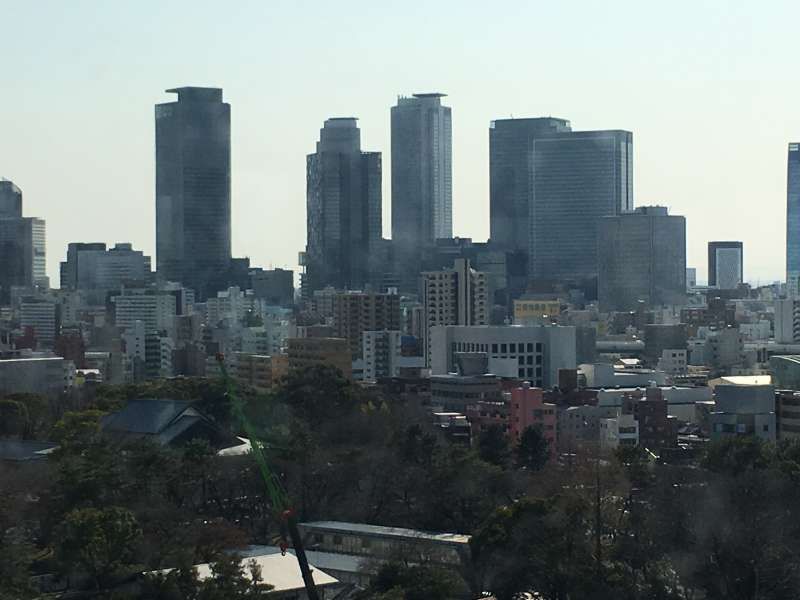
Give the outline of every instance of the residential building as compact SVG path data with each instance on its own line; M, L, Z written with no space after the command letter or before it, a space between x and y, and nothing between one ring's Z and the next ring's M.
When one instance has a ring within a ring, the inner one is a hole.
M708 286L720 289L736 289L743 281L743 243L739 241L710 241L708 245Z
M400 331L382 330L384 331L364 331L363 336L363 357L364 369L363 378L368 381L375 381L385 378L398 377L409 370L418 370L424 368L424 358L420 356L406 355L403 351L403 336Z
M556 405L544 402L543 389L536 387L531 387L530 383L526 381L519 387L512 389L510 393L509 428L512 441L518 444L525 430L530 427L538 428L548 443L551 456L555 454L557 448Z
M327 365L338 369L348 379L352 378L352 358L349 341L343 338L317 337L310 338L289 338L288 343L288 370L295 370L317 365Z
M373 282L380 271L374 262L377 258L376 249L381 242L382 226L381 153L361 151L360 130L354 117L328 119L321 130L315 153L307 156L307 243L305 257L304 289L312 292L330 286L340 289L361 289Z
M800 393L792 389L786 390L778 389L775 396L776 404L776 427L778 439L800 440Z
M391 108L391 146L392 238L395 248L398 270L402 290L414 291L421 249L437 239L452 237L452 134L451 109L441 104L444 93L424 93L406 97L398 97L397 105Z
M570 282L582 286L593 296L595 292L598 273L598 228L601 217L618 215L633 208L632 133L625 131L612 130L608 131L575 131L558 133L532 138L532 194L530 206L529 277L535 281Z
M206 302L206 323L213 326L223 322L229 325L238 325L244 318L247 312L253 309L253 298L237 286L233 286L225 290L218 291L215 297L209 297Z
M637 423L638 444L651 451L657 452L665 448L672 448L677 446L677 422L675 418L669 416L668 403L661 388L654 385L644 388L644 392L639 391L629 394L623 400L623 413L632 414Z
M159 290L134 288L130 289L123 289L122 294L112 297L116 326L124 331L133 326L136 321L142 321L146 331L165 330L171 330L174 326L174 319L177 313L176 299L173 294Z
M711 368L712 372L721 373L729 373L732 369L745 366L747 359L745 352L743 337L737 328L733 327L723 329L710 332L706 342L705 353L706 365Z
M787 290L791 296L800 295L800 144L791 142L788 146L787 173L787 199L786 242L786 276Z
M599 219L598 246L599 271L598 280L598 296L600 310L606 312L636 310L642 301L648 307L684 305L686 301L686 222L683 216L669 215L666 206L637 207L634 211Z
M222 102L222 90L218 88L183 87L167 90L178 95L177 101L155 105L156 167L156 255L158 275L165 280L180 282L195 291L201 301L225 286L225 280L231 261L231 205L230 104Z
M437 326L432 328L431 341L431 372L435 375L451 373L455 371L457 355L464 352L484 354L488 360L488 372L500 377L529 380L535 387L548 388L557 385L559 369L576 369L576 331L574 327L547 326L522 327L518 326Z
M422 273L423 306L426 323L423 331L424 339L424 354L427 366L431 364L431 329L438 326L458 325L467 326L487 325L489 322L490 296L486 274L472 269L470 261L466 259L456 259L452 269Z
M768 384L754 385L743 385L722 384L714 386L715 410L710 414L711 432L713 439L731 436L754 436L767 441L775 441L777 436L776 431L776 401L774 387Z
M294 271L277 268L273 269L253 272L251 275L251 284L255 297L259 299L263 299L269 305L291 308L294 306L294 285L293 281Z
M639 445L639 424L633 414L619 413L616 417L599 418L599 438L600 448L602 452L610 452L622 446L632 447Z
M60 264L61 282L61 290L95 290L100 292L99 302L95 301L94 304L105 302L105 292L112 290L120 290L125 282L145 283L150 278L151 260L141 251L134 251L130 243L117 243L112 249L106 249L105 243L69 243L67 253L67 259Z
M73 386L75 377L75 366L72 362L56 356L20 356L14 358L0 359L0 394L11 394L20 393L41 394L49 396L56 396Z
M400 320L400 297L395 293L383 293L346 291L337 293L333 299L333 318L332 323L335 337L348 339L354 361L362 357L363 343L363 333L370 331L399 330L401 325Z
M272 368L272 360L270 356L255 354L244 352L238 352L234 354L234 364L233 377L237 383L250 386L259 391L267 391L271 389L274 382Z

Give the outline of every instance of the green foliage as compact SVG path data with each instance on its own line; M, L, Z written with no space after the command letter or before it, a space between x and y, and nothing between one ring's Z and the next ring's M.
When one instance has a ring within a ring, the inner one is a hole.
M511 457L511 449L508 437L502 426L493 424L481 433L478 438L478 453L481 459L491 464L501 467L508 467Z
M57 533L57 557L67 572L74 571L81 571L89 574L98 588L111 582L113 577L124 573L126 569L131 567L135 549L134 545L143 534L134 516L126 509L111 506L103 509L87 508L74 510L66 515Z
M469 591L467 585L459 575L453 571L429 565L417 565L411 566L397 562L391 562L381 566L372 580L368 589L361 597L362 600L450 600L469 597Z
M542 469L547 463L550 457L550 452L549 443L538 427L528 427L521 434L519 443L516 449L517 461L517 465L534 471Z
M24 436L29 427L29 415L26 405L19 401L7 399L0 399L0 437L7 436Z

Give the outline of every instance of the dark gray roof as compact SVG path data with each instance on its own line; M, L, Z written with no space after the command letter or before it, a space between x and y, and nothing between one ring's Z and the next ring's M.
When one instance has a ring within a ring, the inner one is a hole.
M126 407L103 418L102 424L103 430L110 431L155 435L160 434L188 409L192 403L188 401L165 399L138 399L128 403Z

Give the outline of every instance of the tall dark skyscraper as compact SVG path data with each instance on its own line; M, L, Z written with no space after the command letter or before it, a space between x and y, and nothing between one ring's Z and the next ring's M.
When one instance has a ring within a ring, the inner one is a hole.
M513 118L492 121L489 132L490 154L490 239L494 247L514 251L522 251L527 255L529 248L530 227L529 214L532 194L533 138L555 133L572 131L568 120L552 118Z
M708 245L708 286L722 289L736 289L743 280L743 243L739 241L710 241Z
M22 193L20 189L10 181L5 179L0 179L0 218L18 218L22 216Z
M398 104L391 108L391 140L392 238L399 264L400 277L406 287L418 277L419 253L422 245L432 245L436 239L452 237L452 136L451 109L441 104L442 93L427 93L398 98Z
M377 248L381 241L382 226L381 153L361 151L360 134L355 118L333 118L325 121L315 153L307 156L307 233L306 272L303 285L305 291L309 292L329 285L339 289L364 289L377 275L379 266L373 262L378 257Z
M183 87L166 91L178 95L177 102L158 104L155 108L156 138L156 235L157 269L159 277L180 282L196 291L201 300L224 286L231 259L230 109L230 105L222 101L222 90L217 88Z
M647 206L616 216L604 217L599 220L598 247L599 262L598 295L600 310L605 312L636 310L639 301L644 301L648 307L683 305L686 300L686 222L683 216L669 215L667 207Z
M787 285L789 293L795 296L800 295L800 143L790 143L788 147L787 190L787 214L786 253Z
M530 215L529 275L533 281L571 282L584 287L591 293L594 288L598 272L597 237L599 220L603 217L616 215L633 209L632 163L632 135L629 131L610 130L555 133L533 138Z

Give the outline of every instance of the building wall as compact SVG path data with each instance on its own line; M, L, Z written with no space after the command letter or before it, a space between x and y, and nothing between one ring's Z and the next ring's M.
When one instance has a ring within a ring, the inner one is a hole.
M341 292L334 295L333 316L333 325L335 337L346 338L349 342L353 359L361 358L363 350L363 332L389 330L396 331L400 329L400 297L396 294L385 294L358 292Z
M743 243L738 241L713 241L708 243L708 286L722 289L735 289L743 280Z
M60 357L49 357L47 358L24 358L5 360L0 360L0 393L6 394L17 393L26 393L50 395L58 394L70 387L74 381L75 371L74 364Z
M315 365L329 365L339 369L347 379L352 378L352 362L349 341L339 338L292 338L288 340L288 370L300 369Z
M787 169L787 204L786 237L786 274L787 288L790 295L795 296L800 295L800 144L791 142L788 146Z
M523 386L512 389L510 402L509 417L510 432L512 440L518 443L523 432L530 427L539 428L542 434L548 441L551 455L554 455L557 449L556 404L544 403L543 389L531 387L526 382Z

